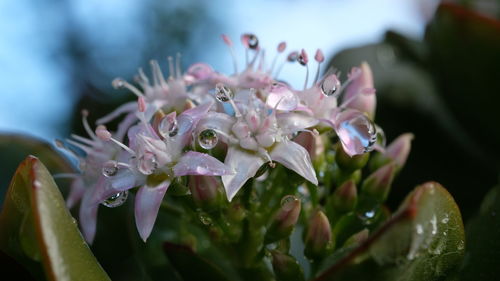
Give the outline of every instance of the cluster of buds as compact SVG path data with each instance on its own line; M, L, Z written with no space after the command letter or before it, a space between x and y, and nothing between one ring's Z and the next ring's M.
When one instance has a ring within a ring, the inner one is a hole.
M221 36L234 60L234 74L224 76L205 63L192 64L184 73L181 69L180 57L168 58L169 76L165 79L157 61L151 61L152 80L140 68L136 80L138 87L118 77L111 84L116 88L128 89L138 100L123 105L98 120L94 131L87 120L88 112L83 112L83 123L89 138L73 135L67 141L57 141L57 145L77 157L80 164L80 173L66 175L74 179L67 203L70 208L80 201L79 220L86 241L93 242L96 232L98 206L117 207L124 203L132 192L135 199L135 222L140 236L145 242L151 233L168 188L177 185L185 186L184 192L191 195L194 207L209 215L218 210L211 223L204 223L219 243L233 243L246 239L240 263L249 264L266 247L277 260L273 265L279 266L291 258L287 253L286 241L303 215L309 217L304 235L307 257L319 259L329 252L344 234L335 232L338 221L362 209L367 220L371 212L385 200L395 174L403 166L409 151L411 135L404 135L386 148L382 130L373 122L376 99L370 67L365 63L353 68L342 83L340 73L328 69L322 77L319 70L325 58L321 50L316 51L313 64L317 67L314 79L309 79L310 58L305 50L289 52L286 56L287 43L279 43L270 66L266 65L265 53L255 35L245 34L240 38L245 52L245 66L240 69L233 42L226 35ZM295 62L305 68L304 89L295 89L277 78L285 64ZM359 192L356 186L361 182L361 170L368 163L369 153L372 149L378 151L377 161L370 161L370 166L378 168L363 183ZM115 130L111 130L105 125L118 118L122 118Z

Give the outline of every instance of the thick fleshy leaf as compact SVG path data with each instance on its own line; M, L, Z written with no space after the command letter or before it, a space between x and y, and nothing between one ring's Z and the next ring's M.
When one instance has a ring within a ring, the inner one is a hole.
M316 280L397 280L403 281L416 280L441 280L457 272L464 253L464 232L462 220L458 207L449 193L440 185L432 181L416 188L406 199L396 214L356 248L346 254L341 258L336 260L334 264L329 263L329 268L321 273ZM323 266L328 265L327 260Z
M0 134L0 188L0 205L3 200L4 194L15 171L19 164L29 155L36 155L46 166L52 174L59 173L69 173L74 172L70 164L47 142L29 136L10 134Z
M74 220L65 206L64 200L49 172L37 158L30 156L20 165L9 188L0 217L0 249L20 261L26 260L27 256L32 258L38 256L41 260L48 280L110 280L95 258L79 232ZM36 235L30 236L24 236L20 234L20 228L29 228Z
M171 182L167 180L154 187L145 186L141 187L137 193L135 201L135 215L136 225L138 230L141 237L145 242L151 233L162 201L165 194Z
M204 175L208 176L227 175L234 173L231 168L226 165L215 158L207 154L193 151L189 151L182 156L177 164L173 168L175 176L194 175Z
M241 188L247 180L254 176L259 168L264 164L264 161L260 155L254 153L250 153L238 148L229 146L225 161L225 164L229 167L234 170L235 173L231 175L226 175L222 176L222 180L225 188L227 197L230 202L236 194Z
M291 141L284 141L277 144L273 149L270 154L273 160L282 164L289 169L293 170L307 180L316 185L318 184L318 181L308 153L303 147L296 143Z
M462 272L460 273L461 279L465 281L486 280L496 280L500 275L500 269L497 264L500 264L500 208L500 185L489 191L480 207L479 212L476 217L469 221L467 225L467 239L466 258L463 265Z

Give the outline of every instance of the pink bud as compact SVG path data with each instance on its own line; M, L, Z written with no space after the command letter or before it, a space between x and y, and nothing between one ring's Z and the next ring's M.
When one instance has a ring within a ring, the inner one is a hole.
M312 216L309 222L308 230L306 235L305 242L306 245L304 254L308 257L314 259L318 259L323 257L328 251L331 246L332 242L332 236L331 227L328 219L322 211L318 210Z
M282 41L284 42L279 43L278 48L277 46L277 51L280 53L284 52L286 48L286 44L287 46L286 42Z
M324 56L323 51L322 53L321 49L318 49L316 52L315 56L315 60L320 63L322 63L324 60L325 59Z
M104 141L108 141L110 140L112 136L110 132L108 131L104 125L99 125L96 129L96 131L95 132L98 138Z
M362 189L365 193L381 202L385 201L387 197L389 192L395 175L396 170L395 164L391 162L383 166L367 177L363 183Z
M211 176L189 176L189 188L191 192L194 201L197 206L207 210L213 209L219 206L222 196L220 189L220 185L216 178Z
M222 34L221 36L226 45L230 46L234 45L233 44L231 40L226 34Z
M403 167L405 165L406 161L411 149L411 142L415 136L411 133L406 133L401 135L392 142L386 149L385 155L393 160L399 168Z

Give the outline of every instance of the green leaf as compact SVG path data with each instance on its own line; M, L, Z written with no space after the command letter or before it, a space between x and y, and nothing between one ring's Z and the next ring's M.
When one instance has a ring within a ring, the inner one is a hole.
M27 136L10 134L5 135L0 134L0 171L2 171L0 174L0 205L3 200L3 196L16 169L23 160L30 155L36 155L44 164L52 174L57 173L65 173L72 172L71 166L69 164L62 156L53 149L51 145L39 139Z
M209 280L219 281L230 280L219 267L195 253L192 249L186 246L168 242L164 242L164 250L170 261L177 271L185 281L198 280L202 280L211 281Z
M462 280L497 280L500 275L500 269L498 266L500 260L500 185L490 190L486 196L481 206L479 214L469 222L466 229L467 237L466 259L464 261L463 269L460 275Z
M448 278L457 272L464 253L464 231L461 215L457 205L449 193L439 184L431 182L420 186L410 193L395 215L383 225L358 247L347 253L324 271L316 280L342 280L397 280L401 281L434 280L440 280Z
M0 217L0 249L17 260L30 268L35 268L33 260L41 261L47 279L56 281L67 280L110 280L95 258L78 230L76 223L67 209L63 198L48 170L39 159L30 155L18 168L9 187Z

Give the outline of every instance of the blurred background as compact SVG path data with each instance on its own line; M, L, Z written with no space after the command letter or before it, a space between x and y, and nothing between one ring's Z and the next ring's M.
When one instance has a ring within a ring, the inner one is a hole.
M210 1L180 0L1 0L0 8L0 134L27 134L50 142L55 138L62 138L80 130L80 110L87 107L91 113L90 119L95 120L132 96L126 92L112 89L111 80L118 76L131 80L139 67L147 68L149 59L157 59L165 70L167 56L182 53L184 67L199 61L207 62L220 72L232 73L231 58L219 35L225 32L237 43L242 33L251 32L258 36L263 47L273 51L278 42L286 40L290 50L303 48L312 54L318 47L323 50L333 66L344 72L366 60L373 68L379 103L375 121L385 129L389 142L403 132L413 132L416 136L411 156L391 195L389 203L392 208L416 185L433 179L446 186L457 200L465 217L473 214L485 192L498 181L500 136L499 85L500 46L499 3L494 0L441 2L437 0L327 0L301 1L297 0L245 1L216 0ZM0 150L1 163L0 194L4 191L19 159L7 153L13 148L4 144ZM281 77L297 87L303 83L304 69L297 65L286 65ZM239 48L240 56L243 60L243 49Z

